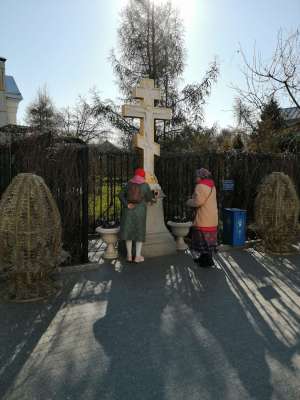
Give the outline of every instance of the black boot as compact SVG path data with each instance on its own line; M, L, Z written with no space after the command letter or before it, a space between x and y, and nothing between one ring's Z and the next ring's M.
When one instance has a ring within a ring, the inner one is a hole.
M198 267L206 268L208 267L205 253L203 256L202 254L199 258L198 257L195 261Z
M208 254L207 255L207 263L209 267L213 267L215 265L214 262L212 255Z
M195 260L198 266L204 268L208 268L214 266L214 263L211 255L207 254L203 254L196 260Z

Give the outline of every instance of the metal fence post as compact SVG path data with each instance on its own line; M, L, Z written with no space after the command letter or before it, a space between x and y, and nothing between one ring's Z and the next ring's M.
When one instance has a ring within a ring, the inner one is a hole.
M88 198L89 194L88 179L89 169L88 171L89 162L88 164L89 156L89 151L88 146L84 146L81 150L81 168L82 190L82 219L81 232L82 236L81 237L82 241L81 246L81 261L84 263L88 262L88 243L89 221L89 211Z

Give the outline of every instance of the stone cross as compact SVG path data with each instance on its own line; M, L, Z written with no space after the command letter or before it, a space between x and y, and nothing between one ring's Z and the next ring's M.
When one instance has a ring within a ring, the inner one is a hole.
M168 108L160 108L154 106L154 100L161 100L161 93L160 89L154 87L154 80L150 79L142 79L139 86L133 89L133 98L139 99L139 104L122 105L122 115L125 117L139 118L141 120L139 133L135 136L134 141L135 147L142 149L144 154L144 170L153 175L154 175L154 155L160 155L160 145L154 141L154 132L155 120L170 120L172 116L172 110Z

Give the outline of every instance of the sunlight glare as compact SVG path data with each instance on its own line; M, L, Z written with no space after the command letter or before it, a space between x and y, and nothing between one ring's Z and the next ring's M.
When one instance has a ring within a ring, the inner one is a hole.
M171 1L172 5L179 10L181 16L184 21L185 24L191 23L193 19L196 12L196 0L151 0L156 4L163 4L169 1ZM129 0L121 0L121 5L123 6L128 3Z

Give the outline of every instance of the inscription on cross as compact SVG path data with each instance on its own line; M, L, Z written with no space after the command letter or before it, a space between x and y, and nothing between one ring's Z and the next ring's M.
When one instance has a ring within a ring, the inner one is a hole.
M172 116L172 110L168 108L154 107L154 100L161 100L161 93L160 89L154 87L154 80L150 79L142 79L139 86L133 89L133 98L139 99L139 104L130 104L122 106L122 115L125 117L139 118L141 120L139 133L135 136L134 141L135 147L142 149L144 156L144 169L151 174L154 175L154 155L160 156L160 145L154 141L154 132L155 120L170 120Z

